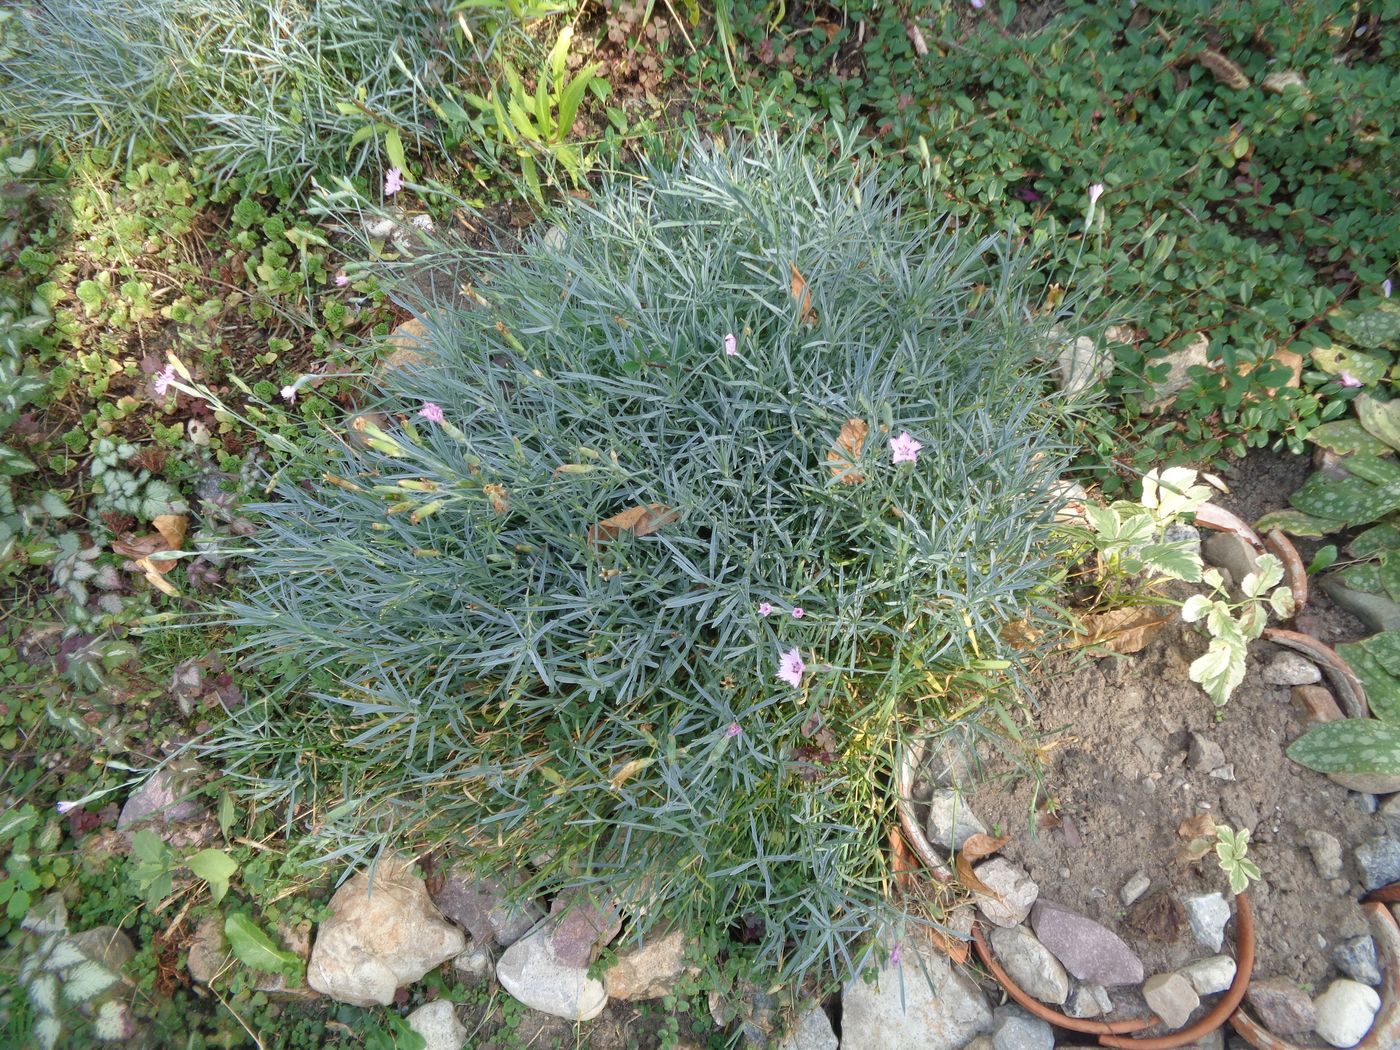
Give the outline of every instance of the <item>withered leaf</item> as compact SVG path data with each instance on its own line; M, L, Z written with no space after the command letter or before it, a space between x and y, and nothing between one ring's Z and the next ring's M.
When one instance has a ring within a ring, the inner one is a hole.
M609 782L612 788L617 789L629 779L650 765L654 760L650 758L640 758L628 761L611 776Z
M861 419L851 418L844 423L833 446L828 451L826 457L833 475L843 484L856 484L865 480L864 475L854 469L869 432L868 424Z
M1199 838L1214 838L1216 833L1214 821L1210 813L1199 813L1182 822L1178 827L1177 834L1182 838L1188 840Z
M595 548L618 538L624 532L630 532L638 537L649 535L678 520L680 514L663 504L635 505L587 529L588 542Z
M1196 60L1210 71L1219 83L1236 90L1244 90L1252 85L1250 79L1240 67L1224 54L1211 48L1206 48L1197 53Z
M971 862L961 849L955 856L955 869L959 883L968 889L997 901L1002 899L1000 895L978 879L973 872Z
M806 280L795 264L790 263L790 293L792 297L798 304L800 321L809 325L816 323L816 314L811 304L811 297Z
M125 534L111 542L111 548L114 553L134 560L144 558L154 553L171 549L162 536L153 533L140 536Z
M1141 900L1129 908L1124 919L1129 928L1152 940L1174 944L1180 937L1186 926L1186 918L1184 908L1169 891L1163 890Z
M972 834L964 843L961 852L969 862L976 862L1001 850L1010 840L1010 836L993 837L983 833Z
M509 508L507 489L503 484L488 484L483 487L483 491L490 501L493 511L499 514L505 514Z
M150 558L144 557L137 560L135 564L143 571L144 577L151 585L171 597L180 597L180 592L168 581L160 574L167 570L163 568L157 568L157 563L153 563Z
M1085 617L1086 632L1073 636L1069 647L1097 646L1109 652L1126 655L1140 652L1156 634L1173 619L1174 610L1165 611L1159 606L1134 606Z
M156 516L151 522L157 531L165 540L169 550L180 550L186 537L188 520L186 515L180 514L171 514Z

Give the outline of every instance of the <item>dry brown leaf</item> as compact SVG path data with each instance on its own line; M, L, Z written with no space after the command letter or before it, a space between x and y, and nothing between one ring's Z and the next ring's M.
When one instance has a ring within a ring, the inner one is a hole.
M959 883L968 889L997 901L1002 899L1000 895L978 879L973 872L971 863L961 850L955 856L955 869Z
M1235 90L1243 90L1250 87L1251 81L1241 68L1221 52L1207 47L1196 54L1196 60L1213 74L1217 81Z
M168 581L160 574L168 569L156 567L158 563L154 563L148 558L143 557L136 561L136 565L143 571L145 579L154 587L171 597L180 597L180 592Z
M1025 619L1008 622L1003 626L1000 632L1001 639L1013 648L1019 650L1024 650L1032 648L1044 632L1033 627Z
M1098 646L1110 652L1126 655L1140 652L1162 628L1173 619L1174 610L1166 611L1159 607L1149 606L1135 606L1084 617L1087 632L1074 635L1069 647Z
M640 758L628 761L611 776L609 781L612 788L617 789L629 779L650 765L654 760L650 758Z
M380 365L385 372L397 368L408 368L423 364L428 359L424 350L428 335L427 327L418 318L411 318L394 329L387 338L387 344L393 349Z
M811 297L806 280L794 263L790 265L790 294L798 303L800 320L806 324L814 324L816 320L816 314L811 304Z
M165 540L169 550L180 550L183 546L187 531L188 520L186 515L178 514L156 516L151 522L157 531Z
M1205 837L1215 838L1215 825L1213 819L1209 813L1200 813L1182 822L1177 829L1177 834L1182 838L1188 840Z
M631 507L595 525L588 528L588 542L595 547L599 547L605 543L616 539L624 532L630 532L637 536L645 536L655 532L679 519L679 513L661 504L650 504Z
M162 536L155 534L137 536L127 533L112 541L111 548L114 553L133 560L145 558L154 553L171 549L166 541Z
M1000 851L1010 840L1010 836L993 837L983 833L972 834L964 843L961 852L969 862L975 862Z
M869 432L868 424L861 419L851 418L844 423L833 446L828 451L826 457L833 475L843 484L856 484L865 480L864 475L854 469Z
M507 488L503 485L499 484L488 484L483 487L484 494L489 498L493 511L499 514L506 514L509 508Z

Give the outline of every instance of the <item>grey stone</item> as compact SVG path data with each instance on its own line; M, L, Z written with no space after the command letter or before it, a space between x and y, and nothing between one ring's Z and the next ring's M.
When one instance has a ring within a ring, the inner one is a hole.
M797 1020L794 1030L778 1043L777 1050L838 1050L839 1043L827 1014L818 1005L802 1013Z
M964 1050L995 1050L995 1045L991 1036L983 1034L976 1037L962 1049Z
M1038 887L1023 869L1003 858L998 857L980 864L972 870L976 878L998 895L1000 900L979 895L978 907L987 920L995 925L1004 927L1017 925L1025 920L1038 896Z
M1180 1049L1182 1050L1225 1050L1226 1045L1223 1028L1217 1028L1196 1042ZM1249 1050L1246 1044L1245 1050Z
M935 791L930 799L927 833L933 845L950 852L960 848L973 834L986 834L986 828L973 812L962 793L954 789L944 788Z
M1148 1005L1167 1027L1174 1030L1186 1024L1191 1014L1200 1004L1200 998L1189 980L1177 973L1165 973L1152 976L1143 983L1142 993Z
M587 967L593 960L598 950L610 943L621 929L621 915L616 906L609 901L601 901L585 891L576 891L556 896L550 908L551 939L554 959L566 965Z
M1354 1046L1366 1036L1370 1029L1381 1004L1380 996L1371 988L1352 980L1341 979L1333 982L1315 1003L1316 1013L1315 1032L1334 1047L1345 1048Z
M614 962L604 973L603 980L609 998L629 1001L659 998L672 993L675 982L686 970L685 959L687 944L682 931L678 929L665 934L652 937L642 944L618 953Z
M1178 972L1189 981L1196 992L1200 995L1208 995L1225 991L1233 982L1238 968L1233 958L1226 955L1216 955L1194 961L1181 968Z
M1400 795L1395 795L1379 805L1378 814L1388 833L1393 836L1400 837Z
M1155 770L1160 768L1165 754L1165 745L1160 741L1148 735L1141 735L1135 741L1135 746L1147 761L1149 767Z
M1356 848L1354 854L1363 886L1368 890L1375 890L1390 883L1400 880L1400 840L1384 836L1369 840Z
M1285 70L1268 73L1263 79L1261 85L1266 92L1277 94L1282 94L1293 88L1301 90L1306 90L1306 82L1302 74L1293 70Z
M434 902L446 917L467 931L475 944L486 946L495 943L506 948L521 937L545 915L544 911L533 899L511 903L507 900L511 888L499 881L488 878L476 878L468 868L456 866L446 872L439 890L433 897Z
M307 969L307 984L338 1001L362 1006L391 1004L399 987L411 983L464 950L467 942L460 929L445 920L431 900L422 879L414 874L411 862L385 854L371 870L358 873L339 888L330 901L331 917L319 926Z
M143 827L150 827L167 843L180 847L204 844L209 839L196 826L208 821L211 813L194 796L200 771L194 763L163 767L155 772L127 799L118 816L117 828L128 836Z
M467 1030L458 1019L454 1005L450 1000L439 999L415 1009L406 1018L409 1028L424 1038L426 1045L425 1050L460 1050L465 1044L468 1034Z
M469 944L468 948L453 959L453 964L455 969L462 973L475 978L485 977L491 970L493 966L493 959L490 951L486 948Z
M97 963L117 974L135 955L135 948L125 933L111 925L104 925L69 935L67 939L89 959Z
M1400 629L1400 604L1383 595L1371 594L1346 587L1336 575L1325 575L1321 582L1321 588L1336 605L1354 615L1369 629L1368 633Z
M1192 732L1190 736L1188 751L1188 766L1193 769L1214 770L1225 764L1225 756L1221 746L1201 734Z
M1226 570L1237 587L1248 574L1256 571L1258 566L1258 553L1250 543L1231 532L1215 532L1206 538L1203 545L1203 558L1208 563Z
M527 1007L570 1020L581 1021L591 1020L602 1012L608 1001L603 982L587 976L588 964L579 965L560 961L555 957L550 923L545 921L506 949L496 967L497 980L509 994Z
M1253 979L1246 994L1248 1005L1253 1010L1261 1024L1276 1036L1285 1037L1297 1035L1313 1029L1316 1017L1312 1001L1296 984L1281 978Z
M1069 977L1061 963L1030 931L1021 926L1007 928L995 928L990 931L990 940L996 957L1012 979L1034 998L1049 1004L1059 1005L1064 1003L1069 994Z
M842 992L842 1050L958 1050L980 1034L991 1031L992 1013L975 981L954 970L946 957L931 951L916 959L907 957L920 949L910 948L903 963L884 968L873 985L858 976L847 983ZM1005 932L997 928L992 936Z
M1150 880L1145 873L1139 872L1132 876L1122 888L1119 895L1122 904L1126 907L1130 906L1147 892L1151 884Z
M1310 829L1303 834L1303 842L1311 854L1315 866L1323 879L1335 879L1341 876L1343 865L1342 847L1339 840L1329 833L1316 829Z
M1153 385L1151 407L1160 407L1172 400L1176 394L1187 387L1191 383L1190 369L1195 366L1209 366L1209 338L1203 334L1197 334L1185 348L1169 353L1165 359L1168 363L1168 373L1161 382ZM1154 359L1153 364L1160 363Z
M1276 654L1265 667L1262 673L1263 680L1268 684L1286 686L1310 685L1321 681L1322 673L1316 665L1297 652L1286 650Z
M1097 1017L1111 1012L1113 1008L1112 1001L1107 992L1102 986L1074 981L1064 1007L1064 1012L1069 1016L1082 1019Z
M1071 339L1063 339L1057 362L1059 387L1067 394L1074 395L1099 385L1111 374L1113 366L1112 354L1107 347L1102 347L1086 335Z
M1032 924L1041 943L1078 979L1107 987L1140 983L1143 978L1143 967L1140 959L1118 936L1104 926L1054 903L1042 900L1035 907L1032 914Z
M1360 983L1375 987L1381 984L1382 976L1379 966L1376 946L1372 937L1363 935L1345 940L1338 944L1331 953L1331 959L1338 969L1348 977Z
M1200 558L1202 541L1200 530L1193 526L1179 523L1170 525L1163 531L1162 542L1167 543L1183 543L1190 544L1196 556Z
M1230 918L1230 907L1221 893L1191 893L1181 899L1192 934L1199 943L1215 952L1220 952L1224 942L1224 929Z
M1226 782L1233 782L1237 780L1233 763L1224 765L1210 770L1209 775L1215 779Z
M1009 1005L996 1008L994 1013L992 1042L995 1050L1054 1050L1055 1041L1053 1029L1047 1022L1031 1015L1019 1006Z

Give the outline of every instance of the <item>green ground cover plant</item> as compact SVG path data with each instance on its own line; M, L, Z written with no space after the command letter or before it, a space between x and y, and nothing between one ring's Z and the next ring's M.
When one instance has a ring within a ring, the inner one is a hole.
M1075 231L1086 186L1102 182L1102 240L1086 247L1075 282L1103 288L1125 321L1110 385L1122 408L1096 422L1100 461L1126 460L1140 473L1168 454L1197 463L1281 441L1296 452L1310 428L1337 416L1335 379L1311 360L1311 351L1330 344L1325 318L1337 303L1378 291L1400 259L1395 98L1400 91L1399 11L1392 3L1362 12L1341 0L1259 0L1226 6L1158 0L1133 4L1067 3L1043 24L1028 25L1015 4L963 5L931 1L899 6L856 0L838 7L736 3L739 90L733 89L717 47L671 61L673 76L701 84L714 118L752 98L803 119L859 120L882 145L887 167L926 187L943 209L969 228ZM1154 222L1173 247L1162 260L1143 254L1130 239ZM1168 415L1159 406L1169 370L1182 386ZM1130 450L1112 434L1132 434Z
M623 902L712 935L739 923L768 975L849 974L884 904L884 837L894 801L888 779L898 743L909 728L966 714L1005 666L997 631L1040 599L1056 559L1047 492L1065 461L1062 403L1042 395L1049 319L1029 312L1040 295L1001 240L928 233L927 219L849 153L821 164L767 137L752 146L690 148L681 162L608 183L559 215L559 232L507 254L445 247L433 266L472 276L472 298L423 303L426 365L389 372L378 404L343 432L305 434L246 546L247 589L228 606L245 657L280 684L235 714L211 753L258 801L322 840L325 857L365 861L387 844L467 843L483 868L529 872L527 893L599 886ZM308 674L335 681L307 691Z

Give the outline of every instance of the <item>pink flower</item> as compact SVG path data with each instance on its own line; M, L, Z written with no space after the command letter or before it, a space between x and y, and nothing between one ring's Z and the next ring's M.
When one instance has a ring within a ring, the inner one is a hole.
M154 381L154 388L157 395L163 397L167 394L169 387L177 378L173 365L168 364L156 377Z
M897 965L899 963L901 954L901 944L896 942L890 953L890 957L889 961L891 966Z
M732 723L725 729L726 736L732 738L741 734L742 730L738 723Z
M383 192L385 196L391 196L399 192L403 187L403 179L401 170L395 167L388 170L385 175Z
M758 603L757 610L758 614L762 617L768 617L773 611L773 607L771 603L766 601Z
M1096 204L1106 189L1103 183L1094 183L1089 186L1088 194L1091 206Z
M55 808L60 815L66 814L79 807L79 803L72 801L58 801Z
M979 10L983 8L985 4L985 0L969 0L972 7Z
M1391 298L1393 286L1391 279L1387 278L1381 285L1382 293L1385 298Z
M904 462L916 462L917 454L923 447L921 443L912 438L908 431L903 431L899 436L891 438L889 443L892 453L892 463L897 464Z
M805 665L801 657L799 649L794 648L781 655L777 677L784 682L794 687L800 687L805 669Z
M791 609L790 615L796 619L802 619L805 615L805 611L801 606L796 606Z
M289 384L281 388L280 393L281 398L290 404L294 404L297 396L297 384Z
M1364 384L1361 380L1345 370L1338 372L1338 380L1341 386L1345 388L1358 388L1363 386Z
M343 270L338 272L337 272L334 278L334 282L337 287L347 287L350 283L350 278Z
M726 356L738 356L737 343L737 339L733 333L729 333L725 335L723 342Z
M442 408L437 404L430 402L425 402L417 414L423 418L431 422L441 424L444 420L444 414Z

